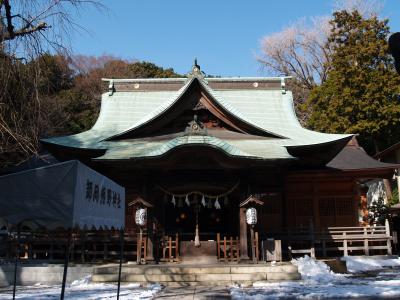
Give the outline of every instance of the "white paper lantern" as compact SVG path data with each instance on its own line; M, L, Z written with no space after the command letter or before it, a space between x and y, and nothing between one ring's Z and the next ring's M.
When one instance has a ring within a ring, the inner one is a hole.
M255 208L253 207L251 207L246 210L246 220L247 224L251 225L255 225L257 222L257 212Z
M140 208L136 210L135 217L135 223L139 226L145 226L147 222L147 209L145 208Z

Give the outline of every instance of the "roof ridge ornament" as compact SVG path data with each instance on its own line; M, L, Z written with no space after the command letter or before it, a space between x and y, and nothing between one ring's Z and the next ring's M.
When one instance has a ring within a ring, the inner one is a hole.
M112 96L115 91L114 82L112 78L109 83L108 89L109 95L110 96Z
M281 77L281 90L282 94L286 94L286 88L285 77Z
M192 71L195 72L201 72L201 68L199 64L198 66L197 59L196 57L194 60L194 63Z
M194 65L193 63L192 69L190 73L188 73L188 79L195 77L207 84L207 80L206 82L205 77L206 74L202 71L201 72L201 68L197 61L197 58L194 59Z

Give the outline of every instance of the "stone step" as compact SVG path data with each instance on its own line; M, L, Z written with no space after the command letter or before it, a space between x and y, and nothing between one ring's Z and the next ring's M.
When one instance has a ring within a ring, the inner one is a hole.
M148 275L159 274L201 274L212 273L217 274L230 273L230 267L213 267L209 268L197 267L161 267L153 266L129 267L122 267L122 272L132 274L144 274ZM118 273L118 267L106 267L104 268L96 268L94 271L95 274L99 274Z
M285 281L296 280L300 280L301 278L301 274L297 272L290 272L292 273L284 272L274 272L272 273L267 273L267 280L270 281Z
M192 282L213 283L228 282L232 283L239 282L249 282L269 280L296 280L300 279L300 274L297 272L278 272L268 273L262 272L262 273L220 274L137 274L121 273L121 282L155 282L159 283L172 282ZM116 282L118 279L118 274L95 274L91 277L93 282Z
M294 272L298 272L298 270L297 266L290 264L283 264L285 265L264 266L259 265L255 266L253 265L247 266L234 266L230 267L231 271L231 273L252 273L257 272L274 273L289 272L287 273Z
M215 286L228 286L233 285L231 281L212 281L208 282L162 282L162 285L175 288L189 287L193 287L198 286L196 287ZM247 281L249 282L242 282L240 283L241 285L252 286L253 282L251 281ZM206 299L220 299L220 298L213 298L210 297ZM206 298L189 298L192 299L204 299ZM222 298L221 299L225 299L226 298Z
M237 274L268 273L297 272L297 267L290 264L286 264L284 265L266 266L258 265L256 266L252 265L218 266L212 267L166 266L139 266L123 265L122 272L126 274L150 275L167 274L205 274ZM118 266L114 265L112 266L98 267L94 269L94 274L118 274Z

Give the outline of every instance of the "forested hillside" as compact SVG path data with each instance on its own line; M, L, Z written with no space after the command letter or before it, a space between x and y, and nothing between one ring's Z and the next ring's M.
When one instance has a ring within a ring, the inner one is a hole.
M43 137L65 135L81 132L90 128L96 120L100 106L101 94L107 86L101 81L101 77L116 78L143 78L174 77L178 76L173 69L165 69L149 62L131 62L111 56L92 57L86 56L69 57L58 55L43 54L28 62L14 59L3 53L0 59L0 82L4 83L0 86L2 132L0 162L1 167L17 164L40 152L40 144L39 139Z

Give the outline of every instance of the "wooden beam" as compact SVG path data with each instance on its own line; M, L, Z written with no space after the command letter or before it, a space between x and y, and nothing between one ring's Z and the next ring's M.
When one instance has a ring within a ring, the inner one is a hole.
M254 204L260 205L264 205L264 202L256 197L252 195L250 195L246 200L242 201L239 205L239 207L243 207L248 205L249 204L253 203Z

